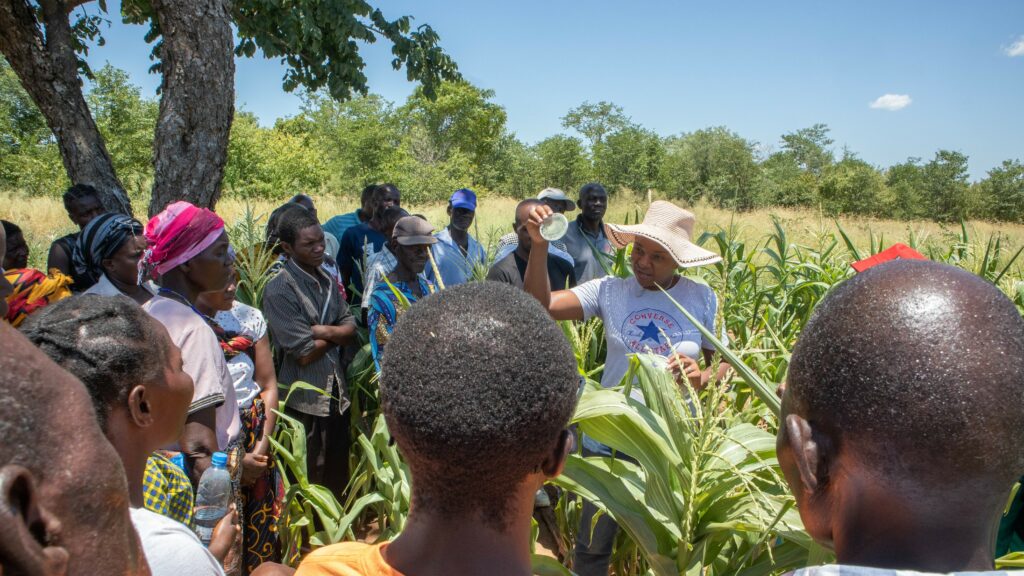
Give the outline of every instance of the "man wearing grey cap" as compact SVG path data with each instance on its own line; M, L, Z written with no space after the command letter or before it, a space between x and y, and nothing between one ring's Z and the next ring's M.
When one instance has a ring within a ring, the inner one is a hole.
M394 254L396 261L395 268L373 287L367 319L372 354L376 368L380 371L380 361L387 339L393 330L399 316L411 305L421 298L437 290L435 286L423 277L422 273L428 261L430 247L439 241L433 236L434 228L420 216L407 216L397 220L391 237L387 242L387 248Z
M562 190L555 188L546 188L540 192L536 198L551 208L553 212L562 213L576 210L576 205ZM514 231L504 235L499 239L494 263L500 261L516 250L519 244L519 235ZM555 241L548 244L548 249L550 255L568 262L570 266L574 266L575 262L562 241Z

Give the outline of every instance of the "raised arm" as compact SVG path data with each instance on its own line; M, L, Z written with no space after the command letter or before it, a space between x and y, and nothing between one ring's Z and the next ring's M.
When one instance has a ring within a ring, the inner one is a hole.
M538 300L555 320L584 320L584 311L578 298L571 290L560 290L552 292L548 272L548 242L540 234L540 225L546 217L553 213L549 206L539 205L533 208L526 223L531 240L531 249L524 278L524 289Z

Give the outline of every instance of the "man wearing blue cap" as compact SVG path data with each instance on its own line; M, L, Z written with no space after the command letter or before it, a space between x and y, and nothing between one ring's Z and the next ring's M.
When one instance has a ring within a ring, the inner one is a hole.
M454 192L449 201L447 212L450 218L450 224L435 236L438 242L431 247L433 257L437 267L436 271L428 265L427 278L436 284L441 284L446 287L464 283L473 277L475 269L479 268L482 272L486 271L486 251L468 231L474 220L477 203L476 195L472 190L465 188ZM438 271L440 275L440 283L436 280Z

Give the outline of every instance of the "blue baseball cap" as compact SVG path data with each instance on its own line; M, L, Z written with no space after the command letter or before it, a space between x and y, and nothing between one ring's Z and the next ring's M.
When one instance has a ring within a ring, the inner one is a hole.
M476 193L467 188L463 188L454 192L450 198L450 202L453 208L461 208L476 211L477 202Z

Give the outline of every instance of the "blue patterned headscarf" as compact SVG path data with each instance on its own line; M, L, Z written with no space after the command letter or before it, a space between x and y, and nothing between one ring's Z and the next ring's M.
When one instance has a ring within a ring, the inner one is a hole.
M124 244L130 238L143 235L143 225L137 220L129 216L117 213L105 213L91 220L78 237L73 256L73 263L78 274L87 275L95 282L101 277L104 272L101 261L112 257Z

